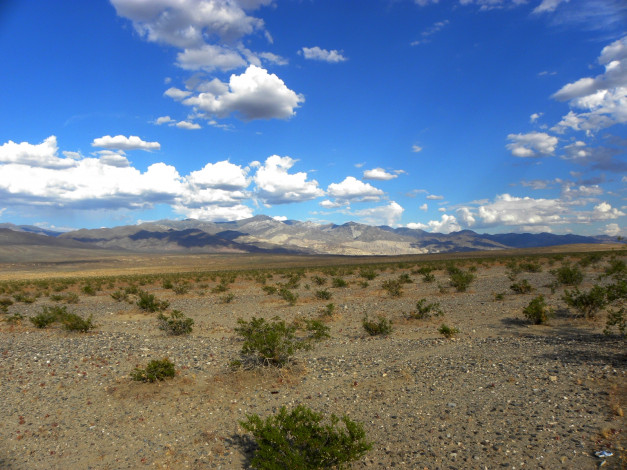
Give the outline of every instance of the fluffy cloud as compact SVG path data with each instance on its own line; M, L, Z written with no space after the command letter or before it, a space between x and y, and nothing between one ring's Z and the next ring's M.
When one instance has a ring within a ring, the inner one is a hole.
M247 62L236 50L222 46L205 44L199 48L187 49L177 54L177 65L186 70L196 71L201 70L210 72L217 68L224 71L246 66Z
M189 121L181 121L175 124L175 126L179 128L190 130L196 130L201 128L201 127L198 123L194 123Z
M511 151L512 155L519 157L535 157L539 155L553 155L558 142L557 138L542 132L531 132L526 134L509 134L507 137L511 142L505 146Z
M241 204L232 206L220 206L214 205L198 208L190 208L186 206L175 205L173 208L176 212L184 215L188 218L192 218L201 220L220 221L227 221L238 220L253 217L253 212L251 208Z
M72 157L66 158L59 158L58 151L57 141L55 136L50 136L39 144L31 144L26 142L18 143L9 140L8 142L0 146L0 163L11 163L36 167L49 168L68 168L76 165L76 163Z
M200 47L205 43L205 37L217 37L226 42L233 42L253 32L263 30L263 20L245 14L245 9L251 10L270 1L250 1L196 0L160 0L156 1L134 0L111 0L117 14L131 20L138 34L150 41L165 43L181 48Z
M530 115L530 123L534 123L544 114L542 113L534 113Z
M593 208L592 220L602 220L615 219L621 216L625 216L626 214L618 209L614 208L607 202L602 202Z
M274 155L267 158L264 164L257 169L254 179L257 189L257 194L265 203L273 205L310 200L324 195L324 191L319 186L316 180L307 180L307 173L301 172L291 174L287 172L297 162L289 157L282 157Z
M327 194L335 198L337 203L343 203L347 204L351 202L378 201L385 192L367 183L365 183L351 176L349 176L339 183L333 183L328 186L327 190Z
M426 199L431 200L443 200L444 198L444 196L440 195L433 195L431 194L426 196Z
M354 214L361 218L362 222L372 225L384 225L393 226L397 225L404 211L403 207L394 201L391 201L388 205L375 207L356 211Z
M440 220L434 220L430 221L426 224L420 223L410 223L406 226L411 229L418 229L432 232L443 233L449 233L461 230L461 226L458 224L457 220L454 216L447 214L443 214Z
M164 93L164 95L169 97L177 101L183 100L184 98L189 97L192 93L192 92L179 89L175 87L169 87Z
M599 64L605 66L605 72L595 77L585 77L564 86L551 97L557 100L569 102L570 107L584 112L575 112L571 110L552 130L562 133L569 129L577 131L584 131L589 134L618 123L627 123L627 35L607 46L602 50L598 60Z
M124 150L134 150L139 149L147 151L154 150L159 150L161 146L159 142L148 142L144 141L137 136L132 136L126 137L122 135L118 135L114 137L108 135L94 139L91 145L95 147Z
M166 124L174 122L174 120L169 116L161 116L163 117L158 117L154 122L154 124L159 125Z
M378 180L387 181L398 177L398 174L392 174L388 172L381 168L374 168L374 169L363 171L363 179Z
M320 47L316 46L311 48L304 47L298 52L301 54L307 59L322 61L331 63L335 63L342 62L348 60L342 55L342 51L321 49Z
M191 172L187 178L189 182L194 188L203 189L210 188L226 190L242 190L248 187L250 183L248 176L248 168L242 168L241 166L233 164L227 161L221 161L213 164L211 163L206 164L201 170Z
M246 121L257 119L270 119L274 118L285 119L292 117L295 113L295 109L304 101L304 97L287 88L284 82L274 74L270 74L264 69L251 64L242 75L231 75L228 85L212 79L209 89L194 96L189 97L182 102L187 105L193 106L211 115L223 118L237 112Z
M622 172L627 171L627 163L616 158L621 153L618 149L600 146L596 147L591 147L582 141L577 141L564 147L562 158L581 165L589 165L594 170L599 170L617 172Z
M620 236L623 231L619 225L615 223L610 223L612 224L607 224L604 228L603 233L610 236Z

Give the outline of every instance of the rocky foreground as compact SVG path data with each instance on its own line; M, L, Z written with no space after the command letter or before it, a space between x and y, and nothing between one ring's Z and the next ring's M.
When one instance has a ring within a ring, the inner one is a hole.
M157 327L156 314L143 313L135 304L114 301L110 293L128 281L116 280L113 289L105 284L95 297L81 294L80 283L70 288L81 295L79 303L68 305L68 311L92 316L98 328L88 333L68 333L55 326L37 330L27 319L54 302L43 295L33 304L15 303L4 316L24 314L22 324L0 323L0 415L0 469L247 468L251 455L251 439L238 423L252 413L265 417L282 407L303 404L326 414L347 415L364 425L373 449L351 467L442 469L487 468L626 468L625 417L627 357L624 338L604 335L605 312L590 321L574 317L561 300L562 286L554 294L549 287L554 278L545 262L542 272L519 274L535 288L530 294L514 294L504 266L499 263L480 264L467 293L449 288L446 270L434 270L435 282L427 283L409 267L389 266L365 287L357 269L352 274L312 269L299 281L297 305L291 306L277 296L266 295L253 276L240 275L228 289L235 296L228 304L223 293L210 293L220 280L206 280L191 285L188 293L177 295L157 283L143 287L196 321L191 336L168 336ZM325 320L332 336L309 351L298 351L290 367L232 371L228 364L239 357L241 340L233 330L238 318L279 316L283 319L316 318L330 301L337 311ZM175 379L153 384L132 381L129 376L134 367L167 356L178 366ZM521 311L540 292L558 312L548 325L530 325ZM389 336L369 337L361 325L364 315L389 317L394 329ZM406 318L421 297L440 304L444 316L419 321ZM406 273L413 282L404 285L402 297L391 298L381 284ZM585 268L584 290L595 284L604 264ZM437 330L443 322L461 331L454 339L445 339ZM331 288L331 278L341 276L350 284L345 288ZM330 300L318 300L313 292L325 288L333 295ZM326 286L318 287L312 281L313 275L327 278ZM594 452L607 450L614 455L600 459ZM286 281L278 273L267 284Z

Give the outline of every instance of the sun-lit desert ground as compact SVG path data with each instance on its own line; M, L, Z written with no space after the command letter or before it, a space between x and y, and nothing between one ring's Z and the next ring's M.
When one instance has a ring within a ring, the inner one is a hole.
M0 411L4 420L0 430L0 469L247 468L253 451L252 440L239 424L249 413L267 417L283 406L305 405L325 414L346 415L363 425L373 448L351 468L596 468L603 462L594 452L610 450L604 468L623 468L627 465L625 411L627 395L625 339L615 326L605 335L607 312L620 309L624 296L586 319L567 306L562 295L574 287L557 283L556 270L567 265L583 273L580 291L618 283L624 274L606 274L627 260L625 252L613 247L572 247L544 250L375 258L198 255L194 256L102 255L13 261L0 265L0 300L7 299L6 313L0 313ZM311 350L298 350L288 366L235 370L229 365L240 357L242 340L235 330L238 319L278 317L290 324L317 318L330 328L330 338L317 342ZM173 337L160 329L157 314L144 311L136 304L140 292L148 293L194 320L192 333ZM56 323L40 330L29 320L53 305L87 318L91 316L96 327L87 333L67 332ZM133 369L167 356L176 366L176 377L162 382L144 383L130 380ZM522 310L540 294L554 313L547 324L534 325L525 318ZM361 323L365 316L375 321L380 315L392 323L391 334L369 337ZM466 291L459 292L451 283L451 266L474 276ZM415 319L419 300L437 304L443 315ZM438 332L442 323L460 331L450 339ZM282 287L298 297L292 305L278 294ZM511 286L528 281L531 291L517 294ZM401 288L394 296L389 285Z

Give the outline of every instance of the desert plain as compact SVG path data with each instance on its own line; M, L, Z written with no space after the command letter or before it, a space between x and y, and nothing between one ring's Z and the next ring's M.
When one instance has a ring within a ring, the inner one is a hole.
M475 469L562 469L623 468L627 466L625 407L627 396L627 360L625 337L615 328L605 335L607 313L620 307L624 299L585 318L564 303L563 294L574 287L557 283L555 271L562 266L573 266L583 274L580 291L610 284L613 278L604 275L613 262L626 262L627 256L621 246L573 246L518 251L396 257L234 256L225 255L125 256L62 258L49 257L40 262L14 260L0 265L0 299L8 299L5 312L0 314L0 469L248 469L256 444L240 424L248 415L271 416L283 406L305 405L325 415L347 416L363 425L372 449L348 468ZM311 349L297 351L287 365L234 369L231 364L240 357L243 339L235 332L239 318L249 322L253 317L283 320L289 324L318 319L329 327L330 338L315 343ZM173 336L159 328L158 313L145 311L137 305L137 291L147 292L195 321L190 335ZM40 329L29 320L54 305L93 321L95 328L85 333L64 331L57 323ZM176 377L153 383L131 380L131 372L149 361L168 357L176 366ZM532 324L522 312L537 295L543 295L553 314L545 324ZM390 320L393 329L390 334L369 336L362 325L364 318ZM451 265L474 277L465 291L458 291L451 283ZM438 306L424 319L414 318L420 300ZM297 298L291 303L271 290L287 286ZM449 339L439 332L443 323L459 331ZM527 280L530 292L518 293L511 286ZM399 293L385 287L401 279Z

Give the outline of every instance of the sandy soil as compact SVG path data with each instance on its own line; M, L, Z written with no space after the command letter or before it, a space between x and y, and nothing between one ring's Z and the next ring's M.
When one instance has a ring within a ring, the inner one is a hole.
M3 317L20 313L26 317L21 324L0 323L0 414L0 469L247 468L251 453L251 439L238 423L252 413L265 417L282 407L303 404L326 414L346 415L364 424L373 449L351 467L452 469L461 468L598 468L627 468L625 417L627 356L623 337L603 335L605 311L592 320L573 317L561 299L563 286L551 293L552 269L544 258L542 272L518 274L535 288L530 294L514 294L503 263L470 261L463 269L476 266L476 278L466 293L448 287L449 275L442 269L434 271L436 282L426 283L414 271L417 263L387 266L365 287L357 269L339 267L337 273L310 268L299 282L297 303L292 307L276 295L266 295L253 272L239 273L227 293L211 293L221 280L202 273L190 277L190 291L180 296L156 282L140 286L196 321L191 336L169 336L159 329L155 314L144 313L134 304L115 301L109 293L129 285L129 279L91 280L103 288L94 297L82 293L83 279L63 292L79 293L80 303L67 305L68 311L93 318L98 327L90 333L69 333L55 326L37 330L27 319L55 302L43 295L31 304L16 302ZM278 316L288 321L317 317L330 301L337 307L333 316L325 319L332 336L309 351L299 351L289 367L233 371L227 365L239 357L242 341L233 330L239 318ZM153 384L132 381L129 376L134 367L167 356L178 366L176 378ZM557 313L548 325L534 326L525 321L521 310L540 292ZM394 330L386 337L368 337L361 324L365 314L390 318ZM444 316L422 320L407 319L421 297L440 304ZM383 282L407 273L413 282L403 286L403 296L392 299L382 287ZM584 290L592 286L606 264L585 267ZM454 339L445 339L437 330L443 322L461 331ZM287 281L280 272L270 270L267 286ZM332 277L341 277L350 283L347 288L332 288ZM313 293L322 288L332 293L331 300L318 300ZM603 460L594 455L599 450L610 450L614 455ZM315 286L314 275L327 279L326 286ZM228 293L235 295L231 302L224 303ZM35 285L23 288L34 293Z

